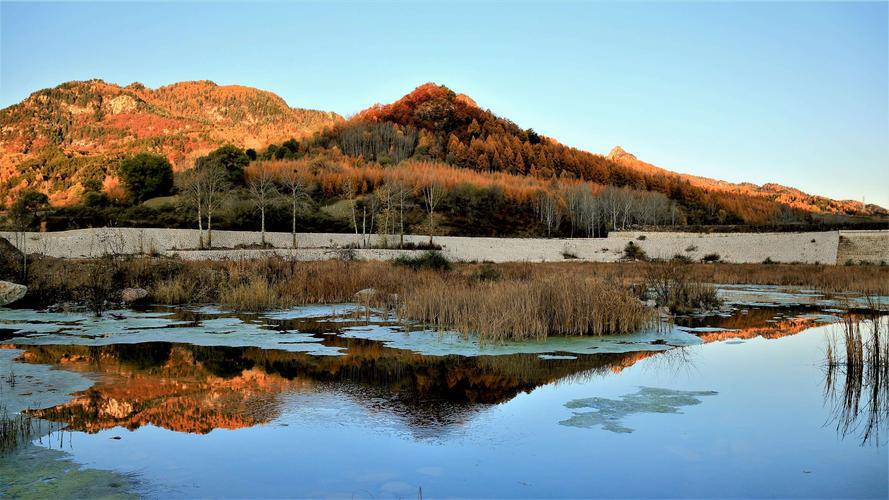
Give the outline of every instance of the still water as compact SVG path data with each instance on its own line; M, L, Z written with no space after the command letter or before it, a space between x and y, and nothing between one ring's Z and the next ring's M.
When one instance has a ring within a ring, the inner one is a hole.
M382 318L340 314L349 309L303 308L268 315L238 316L211 309L113 312L105 318L0 309L0 342L17 357L16 366L50 366L89 380L69 399L33 408L31 415L66 427L58 439L39 439L33 446L58 449L82 468L116 472L132 479L135 494L159 497L510 497L888 497L886 431L863 443L861 429L837 430L840 402L825 393L824 349L836 326L829 323L830 305L738 303L720 316L681 319L676 327L624 339L554 339L539 345L483 346L469 340L426 332L410 332Z

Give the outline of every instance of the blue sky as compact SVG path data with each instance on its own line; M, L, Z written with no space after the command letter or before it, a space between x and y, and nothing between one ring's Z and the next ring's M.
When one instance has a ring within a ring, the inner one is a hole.
M646 161L682 172L734 181L777 182L833 197L859 199L889 205L889 3L763 2L526 2L329 2L70 3L3 3L0 7L0 106L12 105L36 90L71 80L99 78L124 85L136 80L153 87L183 80L209 79L221 84L242 84L274 91L292 106L332 110L348 116L376 102L390 102L425 81L436 81L471 96L482 106L575 147L606 154L617 143Z

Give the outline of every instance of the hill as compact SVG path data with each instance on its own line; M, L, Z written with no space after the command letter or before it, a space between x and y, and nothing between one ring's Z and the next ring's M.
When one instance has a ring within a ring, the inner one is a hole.
M616 186L663 193L686 209L690 222L711 224L763 224L798 221L820 214L865 215L885 215L886 211L879 207L852 201L839 201L807 194L795 189L773 184L760 185L731 183L676 173L640 161L634 156L617 147L607 156L591 153L564 145L531 129L524 129L512 122L478 106L476 102L443 86L427 83L391 104L373 106L340 125L335 132L338 147L345 153L384 163L419 156L482 172L503 172L516 175L527 175L547 179L578 179L605 186ZM390 124L394 124L398 130L389 130Z
M433 83L424 84L393 103L375 105L346 120L334 113L293 108L272 92L241 86L220 86L208 81L182 82L154 89L136 83L123 87L95 79L38 91L20 103L0 111L0 202L9 202L25 187L47 193L55 206L77 204L86 191L120 192L115 174L121 158L136 152L151 151L167 155L177 171L191 167L196 158L225 143L256 150L260 159L312 160L331 163L331 179L372 166L386 167L412 159L408 172L426 168L451 177L451 187L460 182L481 185L479 178L487 176L524 193L524 207L515 213L533 212L535 193L587 182L595 192L609 185L635 193L622 203L609 194L610 204L637 204L643 212L652 204L670 212L670 220L688 224L755 225L820 221L830 217L886 215L885 209L852 201L837 201L775 184L735 184L670 171L641 161L619 147L606 156L569 147L480 107L472 98ZM344 195L331 190L329 196Z
M27 186L48 193L55 204L74 203L87 184L113 184L113 168L123 155L141 151L151 151L166 155L178 170L189 167L195 158L225 143L229 143L245 148L258 148L294 137L306 137L343 120L335 113L289 107L285 101L273 93L244 86L221 86L209 81L182 82L154 89L136 83L123 87L100 80L66 82L54 88L37 91L20 103L0 110L0 199Z
M693 185L708 190L764 198L791 207L809 212L818 213L861 215L875 215L886 214L886 210L879 206L870 204L866 205L861 202L853 200L836 200L821 196L808 194L795 188L789 187L774 183L767 183L760 186L752 183L732 183L720 180L680 173L676 173L640 160L634 155L626 151L619 146L615 146L609 153L607 158L617 163L647 175L657 175L664 176L675 175Z

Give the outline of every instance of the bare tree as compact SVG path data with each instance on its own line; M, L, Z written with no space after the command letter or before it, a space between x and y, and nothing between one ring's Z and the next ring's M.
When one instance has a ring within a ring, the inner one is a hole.
M433 241L433 235L435 231L435 221L434 217L435 209L444 197L444 189L441 185L434 181L429 181L422 187L422 191L424 202L429 218L429 244L432 245Z
M404 248L404 214L405 210L411 204L410 197L411 194L409 188L401 181L395 181L392 186L393 194L398 213L399 222L399 247Z
M294 168L286 170L281 173L280 181L283 185L288 193L291 203L292 227L292 248L296 248L297 245L296 236L297 213L299 208L311 202L311 198L308 193L308 186L300 175L298 170Z
M561 207L558 192L540 191L538 195L537 205L537 209L540 220L547 226L547 237L549 237L553 229L559 226L561 219Z
M351 211L351 216L353 228L357 239L359 234L358 229L356 199L356 194L354 182L349 178L343 180L341 188L344 197L349 203Z
M180 180L181 184L180 189L181 197L183 203L187 209L196 211L198 226L198 231L199 249L204 249L203 220L203 208L204 204L206 183L204 181L204 172L197 169L192 169L181 174Z
M266 247L266 210L269 205L279 195L274 177L266 168L264 162L258 162L256 172L251 174L248 181L248 187L255 205L261 216L261 246Z
M212 219L215 212L222 204L224 200L225 191L228 186L228 177L226 171L220 166L212 165L203 169L203 174L207 220L207 248L212 250Z

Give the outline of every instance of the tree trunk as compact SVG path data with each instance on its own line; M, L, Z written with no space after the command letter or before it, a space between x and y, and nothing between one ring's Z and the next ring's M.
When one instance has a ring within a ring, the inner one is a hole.
M261 209L261 243L262 247L266 247L266 237L265 214L265 209L264 205Z
M207 235L207 249L212 249L212 211L208 211Z
M198 210L199 235L198 233L199 239L199 250L204 250L203 222L202 219L203 215L202 211L199 205Z
M430 247L431 247L433 243L434 223L434 214L432 210L430 210L429 213L430 222L429 229L429 243Z
M295 196L293 200L292 213L292 248L296 249L296 214L297 204Z
M400 208L400 248L404 248L404 230L403 209L403 201Z

